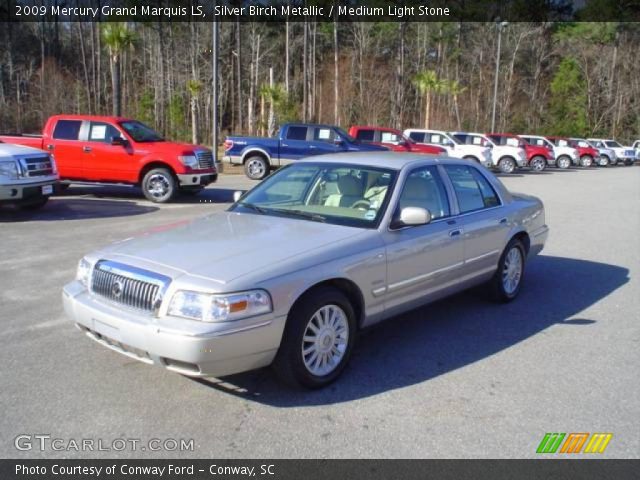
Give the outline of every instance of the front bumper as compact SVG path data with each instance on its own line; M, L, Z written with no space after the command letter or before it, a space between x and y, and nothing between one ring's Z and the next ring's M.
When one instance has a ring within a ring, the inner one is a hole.
M252 318L249 325L240 321L223 324L211 324L211 331L202 332L202 322L198 322L198 330L187 328L194 321L184 320L184 330L178 331L161 325L157 318L133 311L94 296L78 281L73 281L63 288L63 304L66 313L87 336L106 347L132 358L148 364L153 364L181 374L193 377L222 376L267 366L273 361L280 343L287 316L276 317L272 314Z
M178 174L177 176L179 183L181 187L192 186L205 186L216 182L218 175L216 171L212 173L196 173Z
M32 202L40 199L45 196L48 196L52 194L58 182L50 180L42 181L27 183L17 183L9 185L0 185L0 203L14 203L19 204Z

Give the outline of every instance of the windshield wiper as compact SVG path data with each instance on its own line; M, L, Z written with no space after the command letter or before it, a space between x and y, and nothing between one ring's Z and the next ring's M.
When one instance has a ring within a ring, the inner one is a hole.
M253 210L261 214L266 214L267 210L261 207L251 203L245 202L237 202L237 205Z
M307 219L314 221L325 223L327 218L319 214L304 211L300 210L282 209L271 209L268 211L282 214L294 216Z

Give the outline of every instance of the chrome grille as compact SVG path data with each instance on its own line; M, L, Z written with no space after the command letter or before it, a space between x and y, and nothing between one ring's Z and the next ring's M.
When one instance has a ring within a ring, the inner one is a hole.
M28 177L47 176L53 174L53 164L50 157L48 155L44 155L46 156L25 158L21 159L21 163L24 171L24 176Z
M199 168L202 169L208 169L213 168L213 155L211 151L207 150L202 150L200 151L196 151L195 153L198 160Z
M153 313L159 305L163 294L170 281L168 277L127 265L105 260L101 260L95 264L91 279L91 290L94 294L130 308L149 313Z

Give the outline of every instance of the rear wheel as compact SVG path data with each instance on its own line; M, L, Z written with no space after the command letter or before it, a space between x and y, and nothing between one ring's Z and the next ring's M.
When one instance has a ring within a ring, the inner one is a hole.
M265 158L261 156L256 155L250 157L245 161L244 168L246 176L251 179L256 180L261 180L267 176L269 172L269 163Z
M558 168L563 169L568 169L571 165L571 158L565 155L560 157L557 160L557 164Z
M344 294L335 288L325 287L310 292L298 301L290 311L280 347L273 366L278 376L289 385L314 389L323 387L337 379L344 369L349 359L355 343L356 327L355 313L351 304Z
M509 174L514 172L516 168L516 164L515 160L509 157L504 157L499 161L498 166L499 169L502 173Z
M585 155L580 158L580 166L583 167L587 168L592 166L593 164L593 158L589 155Z
M494 300L501 302L509 302L515 298L520 292L522 280L524 274L526 253L523 244L519 240L514 238L508 244L501 256L498 264L498 268L490 282L491 293Z
M543 171L546 167L546 161L544 157L540 156L536 156L531 159L530 164L530 168L534 171Z
M171 172L165 168L155 168L146 173L142 181L142 189L144 194L147 199L155 203L165 203L171 201L177 192L177 183Z

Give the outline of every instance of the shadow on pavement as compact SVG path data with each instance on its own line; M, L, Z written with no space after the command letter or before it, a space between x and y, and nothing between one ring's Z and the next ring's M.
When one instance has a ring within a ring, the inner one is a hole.
M336 383L320 391L294 391L277 382L269 368L218 379L197 380L202 385L249 400L277 407L311 406L347 402L423 382L484 359L521 342L552 326L581 329L606 319L571 318L604 298L629 281L629 270L618 266L576 259L540 255L528 264L523 289L518 299L509 304L496 304L486 301L482 286L391 319L362 333L348 367Z
M158 207L153 206L139 205L135 202L73 198L57 198L49 201L42 209L34 211L8 209L0 210L0 223L7 222L42 221L54 221L121 217L145 214L158 210Z
M94 198L129 199L146 203L152 205L156 205L145 198L140 188L127 186L97 185L93 186L85 185L71 185L65 192L56 198L71 198L82 196L89 198ZM187 204L210 203L232 203L235 189L210 187L196 195L184 193L178 194L170 204Z

